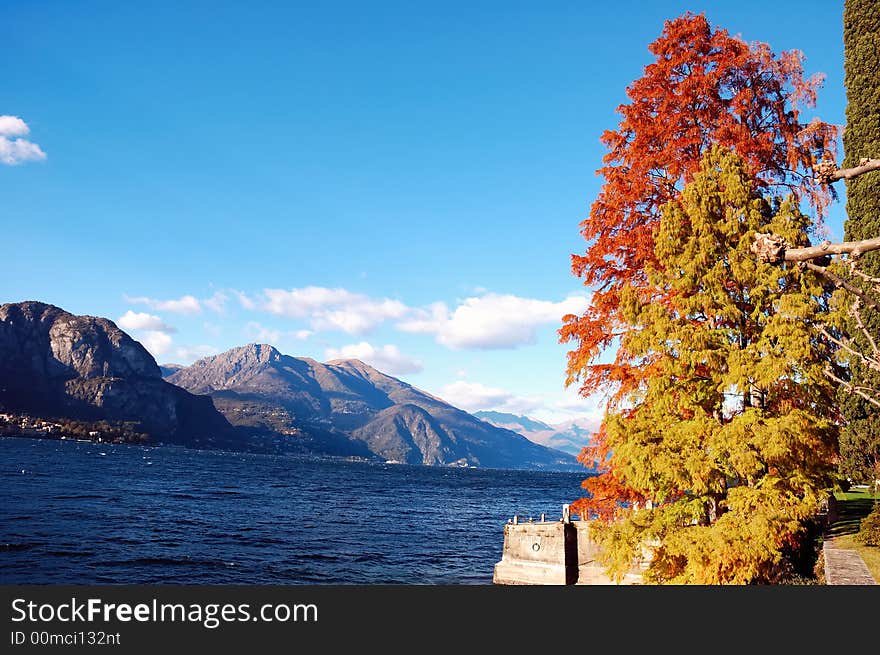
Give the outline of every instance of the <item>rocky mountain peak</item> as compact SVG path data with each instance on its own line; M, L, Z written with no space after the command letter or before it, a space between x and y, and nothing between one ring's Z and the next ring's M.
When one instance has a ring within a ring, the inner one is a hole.
M145 348L106 318L74 315L56 306L36 301L0 305L0 359L5 359L5 368L28 369L34 374L51 378L105 378L138 377L160 379L161 375L158 365Z
M416 464L442 465L462 461L474 465L522 468L567 467L576 465L574 458L530 442L515 432L493 426L411 385L378 370L358 359L336 359L323 363L310 359L280 354L272 346L250 344L196 362L170 376L169 381L193 393L210 393L217 409L234 425L275 431L284 434L304 434L342 451L360 447L378 457Z
M234 388L242 384L254 382L256 377L278 374L282 369L291 365L297 365L298 360L284 355L269 344L251 343L243 346L236 347L216 355L205 357L196 361L192 365L173 372L167 377L167 381L198 393L210 393L218 390Z
M244 371L257 368L279 361L285 356L272 346L267 344L250 343L246 345L233 348L216 355L205 357L196 361L190 368L208 368L230 372Z
M90 421L122 421L138 424L138 429L159 439L190 443L232 435L230 424L215 409L209 397L198 397L162 380L160 368L146 349L106 318L73 314L53 305L30 301L0 305L0 406L12 412L28 412L38 416L71 418Z
M263 364L277 361L281 359L283 355L275 348L269 344L251 343L246 345L229 350L216 357L224 357L230 362L237 362L243 365Z
M340 367L352 371L364 374L380 373L378 370L362 361L354 358L344 358L342 359L336 359L325 362L326 365Z

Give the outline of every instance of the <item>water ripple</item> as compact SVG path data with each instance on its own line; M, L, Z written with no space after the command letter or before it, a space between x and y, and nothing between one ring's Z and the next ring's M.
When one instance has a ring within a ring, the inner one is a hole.
M7 528L0 544L0 584L490 584L494 564L500 558L504 524L511 515L559 514L561 505L580 497L582 474L395 466L295 457L192 451L180 448L107 447L107 458L72 442L0 438L0 472L3 478L5 510L0 510L0 525Z

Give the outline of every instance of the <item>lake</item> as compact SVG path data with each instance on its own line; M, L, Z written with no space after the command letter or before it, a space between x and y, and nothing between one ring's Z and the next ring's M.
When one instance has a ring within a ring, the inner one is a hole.
M494 564L501 558L504 525L511 516L560 518L562 505L581 497L580 483L588 473L432 467L315 459L291 456L190 450L177 447L149 447L20 438L0 438L0 477L5 498L0 511L0 584L491 584Z

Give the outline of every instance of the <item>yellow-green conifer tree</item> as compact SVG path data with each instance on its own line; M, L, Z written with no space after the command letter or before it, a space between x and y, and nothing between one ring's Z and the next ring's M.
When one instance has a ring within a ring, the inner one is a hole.
M813 326L828 309L829 294L815 273L795 265L773 266L759 262L750 250L756 232L773 232L794 245L806 245L811 222L794 201L762 198L743 161L729 150L716 145L703 160L700 171L677 200L666 204L655 237L655 262L646 269L652 287L658 290L655 303L633 293L623 297L623 315L630 325L620 343L627 353L657 368L638 389L610 408L605 425L612 467L624 483L647 501L623 511L622 520L594 526L610 572L620 576L646 548L652 555L645 579L655 583L741 584L774 580L787 549L797 548L810 518L815 516L834 469L837 439L833 386L822 370L834 355Z

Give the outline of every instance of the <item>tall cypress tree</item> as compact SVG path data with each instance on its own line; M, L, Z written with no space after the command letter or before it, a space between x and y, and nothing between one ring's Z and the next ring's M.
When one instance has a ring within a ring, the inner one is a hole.
M855 167L861 158L880 158L880 5L877 0L846 0L844 11L845 84L847 93L846 126L843 137L845 158L844 167ZM845 390L840 390L840 403L847 425L841 435L841 473L858 480L873 479L880 464L880 408ZM845 238L848 242L880 236L880 172L872 172L847 181L847 220L845 224ZM853 385L880 389L880 375L858 362L851 362ZM870 252L862 257L858 268L874 277L880 277L880 252ZM880 335L880 314L863 306L861 314L868 331L877 339ZM871 344L852 324L849 331L859 351L871 353Z

